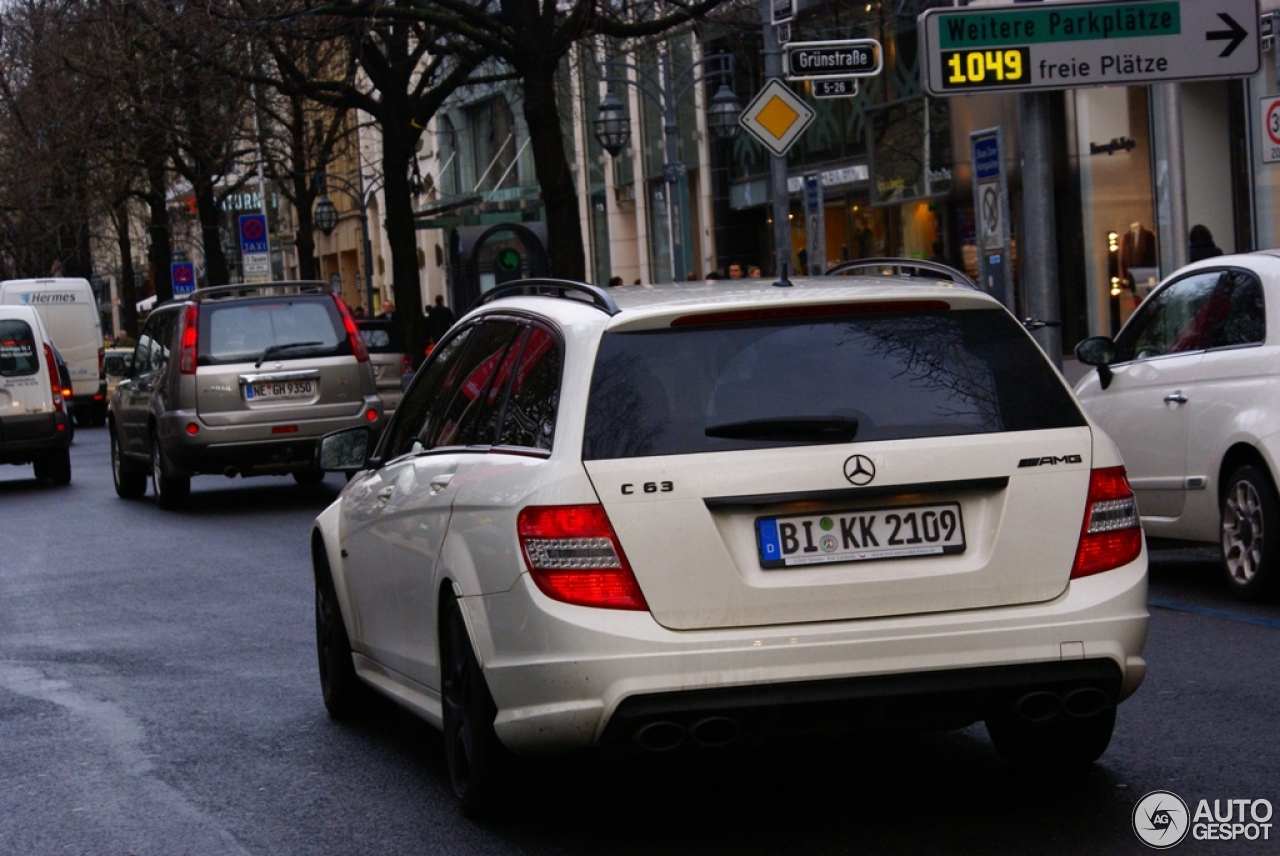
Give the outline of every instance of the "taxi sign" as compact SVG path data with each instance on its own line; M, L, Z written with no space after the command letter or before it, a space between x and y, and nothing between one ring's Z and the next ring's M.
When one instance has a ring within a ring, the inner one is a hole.
M815 118L815 111L778 79L770 79L741 114L739 124L777 156L785 155L793 143Z

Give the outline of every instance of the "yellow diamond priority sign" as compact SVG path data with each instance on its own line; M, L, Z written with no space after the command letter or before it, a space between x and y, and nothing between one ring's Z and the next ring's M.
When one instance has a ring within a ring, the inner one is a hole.
M815 111L779 80L774 79L766 84L742 113L739 124L776 155L782 156L814 119Z

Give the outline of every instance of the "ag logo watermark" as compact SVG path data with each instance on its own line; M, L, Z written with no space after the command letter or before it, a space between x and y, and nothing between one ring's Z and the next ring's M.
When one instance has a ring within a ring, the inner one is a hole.
M1141 798L1134 808L1132 817L1133 829L1142 842L1156 849L1166 849L1175 846L1185 838L1190 827L1190 816L1185 802L1174 793L1166 791L1153 791Z
M1155 849L1170 849L1190 835L1194 840L1205 841L1269 840L1273 807L1268 799L1199 799L1193 811L1182 798L1169 791L1157 790L1144 795L1133 808L1132 821L1134 832L1144 843Z

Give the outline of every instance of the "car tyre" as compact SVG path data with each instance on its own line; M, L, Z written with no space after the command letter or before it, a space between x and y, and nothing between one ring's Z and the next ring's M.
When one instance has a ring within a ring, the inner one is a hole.
M72 476L71 470L70 449L62 448L41 454L33 463L34 473L37 479L50 482L57 486L64 486L70 484Z
M169 467L158 437L152 437L152 485L157 505L161 508L167 510L177 509L185 505L190 495L190 477L170 474Z
M146 470L122 454L115 429L111 428L109 436L112 472L115 491L119 497L127 499L137 499L145 494L147 477Z
M1109 744L1115 727L1116 709L1113 705L1092 716L1080 717L1061 715L1047 722L1028 721L1010 713L986 719L986 727L997 752L1010 766L1025 770L1060 769L1087 766L1102 756Z
M298 485L305 486L313 486L319 484L324 480L325 474L322 470L313 467L303 470L295 470L292 475L295 481Z
M316 560L315 620L318 667L323 699L328 715L336 721L349 721L356 718L364 709L367 699L367 690L355 671L352 651L326 556L319 550Z
M494 731L496 707L472 648L458 600L450 595L443 608L442 664L443 739L447 766L452 787L464 815L472 820L484 817L499 799L500 785L507 774L511 758Z
M1221 508L1221 551L1223 567L1232 594L1246 600L1255 600L1273 594L1277 584L1276 566L1280 558L1280 504L1275 487L1265 470L1253 465L1244 465L1235 470L1228 481Z

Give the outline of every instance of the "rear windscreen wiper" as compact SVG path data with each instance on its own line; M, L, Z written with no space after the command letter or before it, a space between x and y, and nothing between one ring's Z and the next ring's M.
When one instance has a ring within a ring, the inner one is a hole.
M822 416L818 417L792 417L749 420L706 426L705 436L732 439L750 439L792 441L815 440L848 441L854 439L860 425L855 417Z
M266 348L255 365L255 368L260 368L263 362L267 360L269 356L293 349L297 348L312 347L324 345L326 343L319 341L308 341L306 342L298 342L292 343L271 345Z

